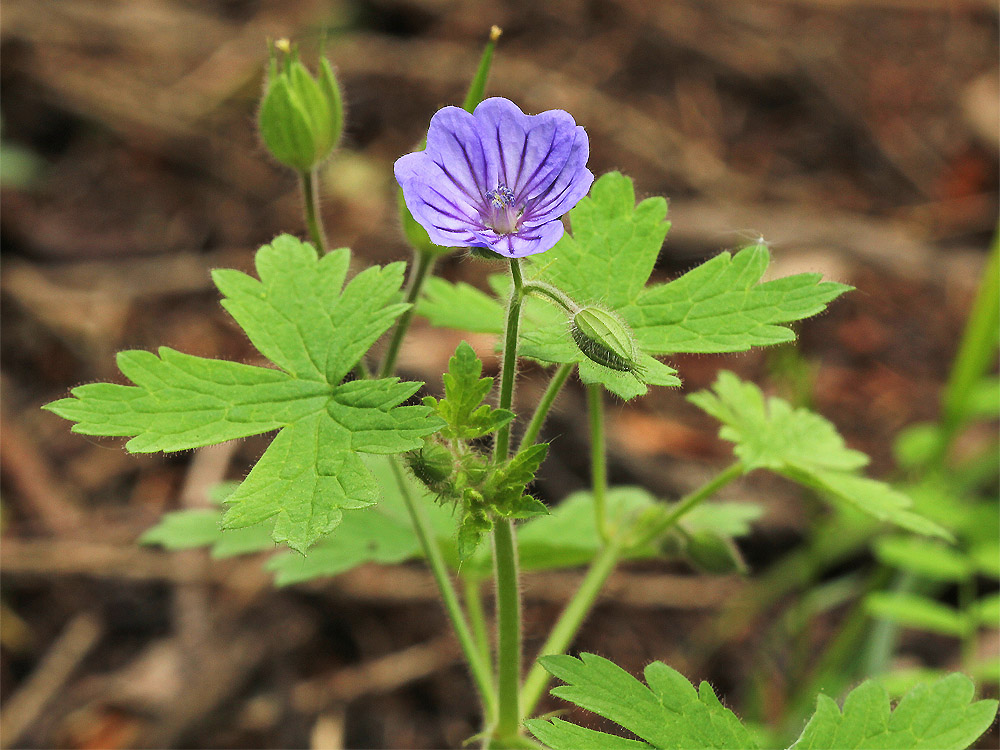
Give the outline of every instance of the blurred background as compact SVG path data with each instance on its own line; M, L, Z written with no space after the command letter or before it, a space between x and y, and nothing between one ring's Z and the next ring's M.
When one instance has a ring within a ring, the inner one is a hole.
M213 562L200 552L174 554L134 543L166 511L205 503L206 487L242 475L267 444L266 436L192 454L129 457L118 440L85 438L39 407L84 382L121 379L113 363L116 350L166 345L194 354L248 361L254 352L218 304L208 270L219 265L250 270L253 251L282 230L304 235L296 178L269 162L253 128L268 38L291 37L311 61L323 36L345 92L348 116L345 142L323 173L323 210L332 246L351 245L358 265L409 258L397 217L391 163L418 142L437 107L460 103L492 23L504 28L487 93L512 98L527 112L566 108L590 133L592 171L621 170L634 178L639 196L666 195L673 224L655 273L663 281L715 254L764 237L774 252L773 276L814 270L858 288L800 327L798 345L736 356L676 356L685 392L660 390L632 404L609 403L611 481L642 484L667 499L694 488L730 456L713 423L682 398L728 368L830 418L853 446L873 455L873 476L900 478L893 439L905 426L938 418L940 397L998 220L998 10L993 0L556 0L545 2L502 0L6 0L2 28L2 516L0 654L3 747L457 747L478 729L474 695L422 566L362 568L330 581L275 590L255 558ZM735 711L784 738L780 717L798 716L798 690L814 684L814 658L836 643L849 653L852 598L832 596L804 612L803 591L877 566L864 544L832 559L814 551L824 510L783 481L752 477L727 491L726 499L761 502L768 512L741 546L752 577L707 576L679 563L646 564L619 571L576 643L636 671L652 659L664 660L695 680L709 679ZM561 397L546 432L555 441L537 491L551 502L587 485L585 395L574 382ZM417 321L399 361L402 374L434 384L461 336ZM526 581L528 650L538 645L580 576L561 572ZM958 668L961 643L946 635L903 629L886 659L918 666ZM482 286L491 269L455 253L438 273ZM958 450L974 455L996 435L989 421L964 432ZM541 395L546 373L528 366L518 396L526 404ZM978 641L981 659L997 660L996 630ZM849 683L859 674L834 661L824 663ZM495 372L491 340L472 339Z

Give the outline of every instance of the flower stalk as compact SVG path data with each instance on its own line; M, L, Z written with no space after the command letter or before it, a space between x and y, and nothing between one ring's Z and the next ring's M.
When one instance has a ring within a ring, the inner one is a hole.
M530 422L518 446L518 451L528 448L536 443L547 416L566 381L576 365L571 363L560 365L557 369L538 404Z
M517 736L521 720L519 694L522 653L521 632L521 607L516 539L513 519L494 518L493 531L493 551L496 589L497 641L497 687L498 709L494 736L500 740ZM513 258L510 264L512 284L506 324L499 401L499 408L509 409L512 404L517 357L517 339L523 292L523 283L519 261ZM494 464L506 462L509 452L510 422L498 430L494 450Z
M436 254L422 249L415 249L414 254L414 262L411 269L405 300L410 306L399 318L386 352L380 372L380 377L388 377L394 372L397 359L402 343L408 331L415 313L416 304L419 299L427 279L431 274L436 258Z
M320 254L326 254L327 248L325 229L320 211L319 182L317 169L307 170L299 173L302 190L305 220L310 239Z

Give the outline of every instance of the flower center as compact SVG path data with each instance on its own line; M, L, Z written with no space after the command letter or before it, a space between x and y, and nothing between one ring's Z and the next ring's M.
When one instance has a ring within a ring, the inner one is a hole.
M514 194L506 185L499 185L496 189L488 191L485 196L488 202L487 213L484 219L485 223L499 234L510 234L516 232L521 218L524 212L523 206L519 207L514 204Z

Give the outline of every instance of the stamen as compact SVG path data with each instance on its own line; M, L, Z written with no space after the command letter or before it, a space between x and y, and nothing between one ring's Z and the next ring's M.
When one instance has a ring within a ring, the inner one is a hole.
M488 215L484 217L486 224L492 228L499 234L510 234L516 232L524 211L523 207L516 207L514 203L515 197L513 191L503 184L486 193L485 197L489 203Z
M513 203L514 195L510 189L504 185L500 185L495 189L487 192L486 196L495 207L500 208L509 206Z

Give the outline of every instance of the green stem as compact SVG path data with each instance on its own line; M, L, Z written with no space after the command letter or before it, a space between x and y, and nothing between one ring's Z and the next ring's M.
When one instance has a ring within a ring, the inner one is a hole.
M510 265L513 286L508 304L499 401L498 406L502 409L510 409L513 399L514 382L516 369L518 332L520 315L523 298L523 286L521 272L518 259L512 259ZM511 426L509 422L498 430L494 450L494 463L504 462L508 456Z
M594 505L596 527L602 541L607 544L609 537L606 504L607 486L606 453L604 429L604 418L602 386L597 385L587 385L590 425L592 490Z
M512 520L496 518L494 524L494 550L498 639L497 675L498 718L494 733L499 740L517 736L520 724L519 688L521 665L521 608L514 524Z
M475 639L481 655L484 661L488 661L490 656L489 647L489 640L485 615L482 603L481 592L481 580L476 578L463 577L463 592L466 609L471 623L472 633Z
M696 506L724 486L740 476L744 473L744 468L741 462L737 461L722 471L713 478L697 489L687 495L674 505L669 513L657 522L645 529L638 539L632 542L633 546L642 547L652 542L668 530Z
M322 255L327 252L326 238L319 207L318 172L314 169L307 172L300 173L300 179L302 187L305 218L310 238L318 252Z
M562 364L555 372L546 390L538 404L530 422L518 446L518 451L528 448L537 441L540 431L550 410L566 381L573 370L575 364Z
M496 587L497 637L497 677L498 717L493 736L501 740L518 736L520 722L519 691L521 663L521 608L514 521L494 517L493 542ZM506 324L499 401L499 408L508 409L512 406L517 356L517 339L523 291L523 283L518 259L512 259L510 264L512 281ZM494 464L507 461L509 451L510 423L498 430L494 450Z
M393 373L401 345L407 333L415 313L416 303L419 298L425 283L435 263L436 256L432 253L419 250L415 250L415 259L410 273L405 300L410 306L400 317L395 328L380 371L380 377L388 377Z
M422 549L426 557L449 619L454 629L480 696L488 722L496 710L496 696L493 684L493 676L487 659L484 659L466 620L433 531L420 506L414 499L407 486L402 472L396 460L391 460L390 464L408 511Z
M600 591L617 564L623 551L622 540L615 537L599 554L592 562L579 588L566 606L539 652L538 657L561 654L567 650L594 604ZM537 660L530 670L522 691L522 715L527 718L533 713L550 679L550 675Z
M572 315L579 312L580 308L570 297L560 290L553 286L543 282L532 281L525 284L523 290L525 294L533 294L536 296L545 298L555 303L566 312Z

